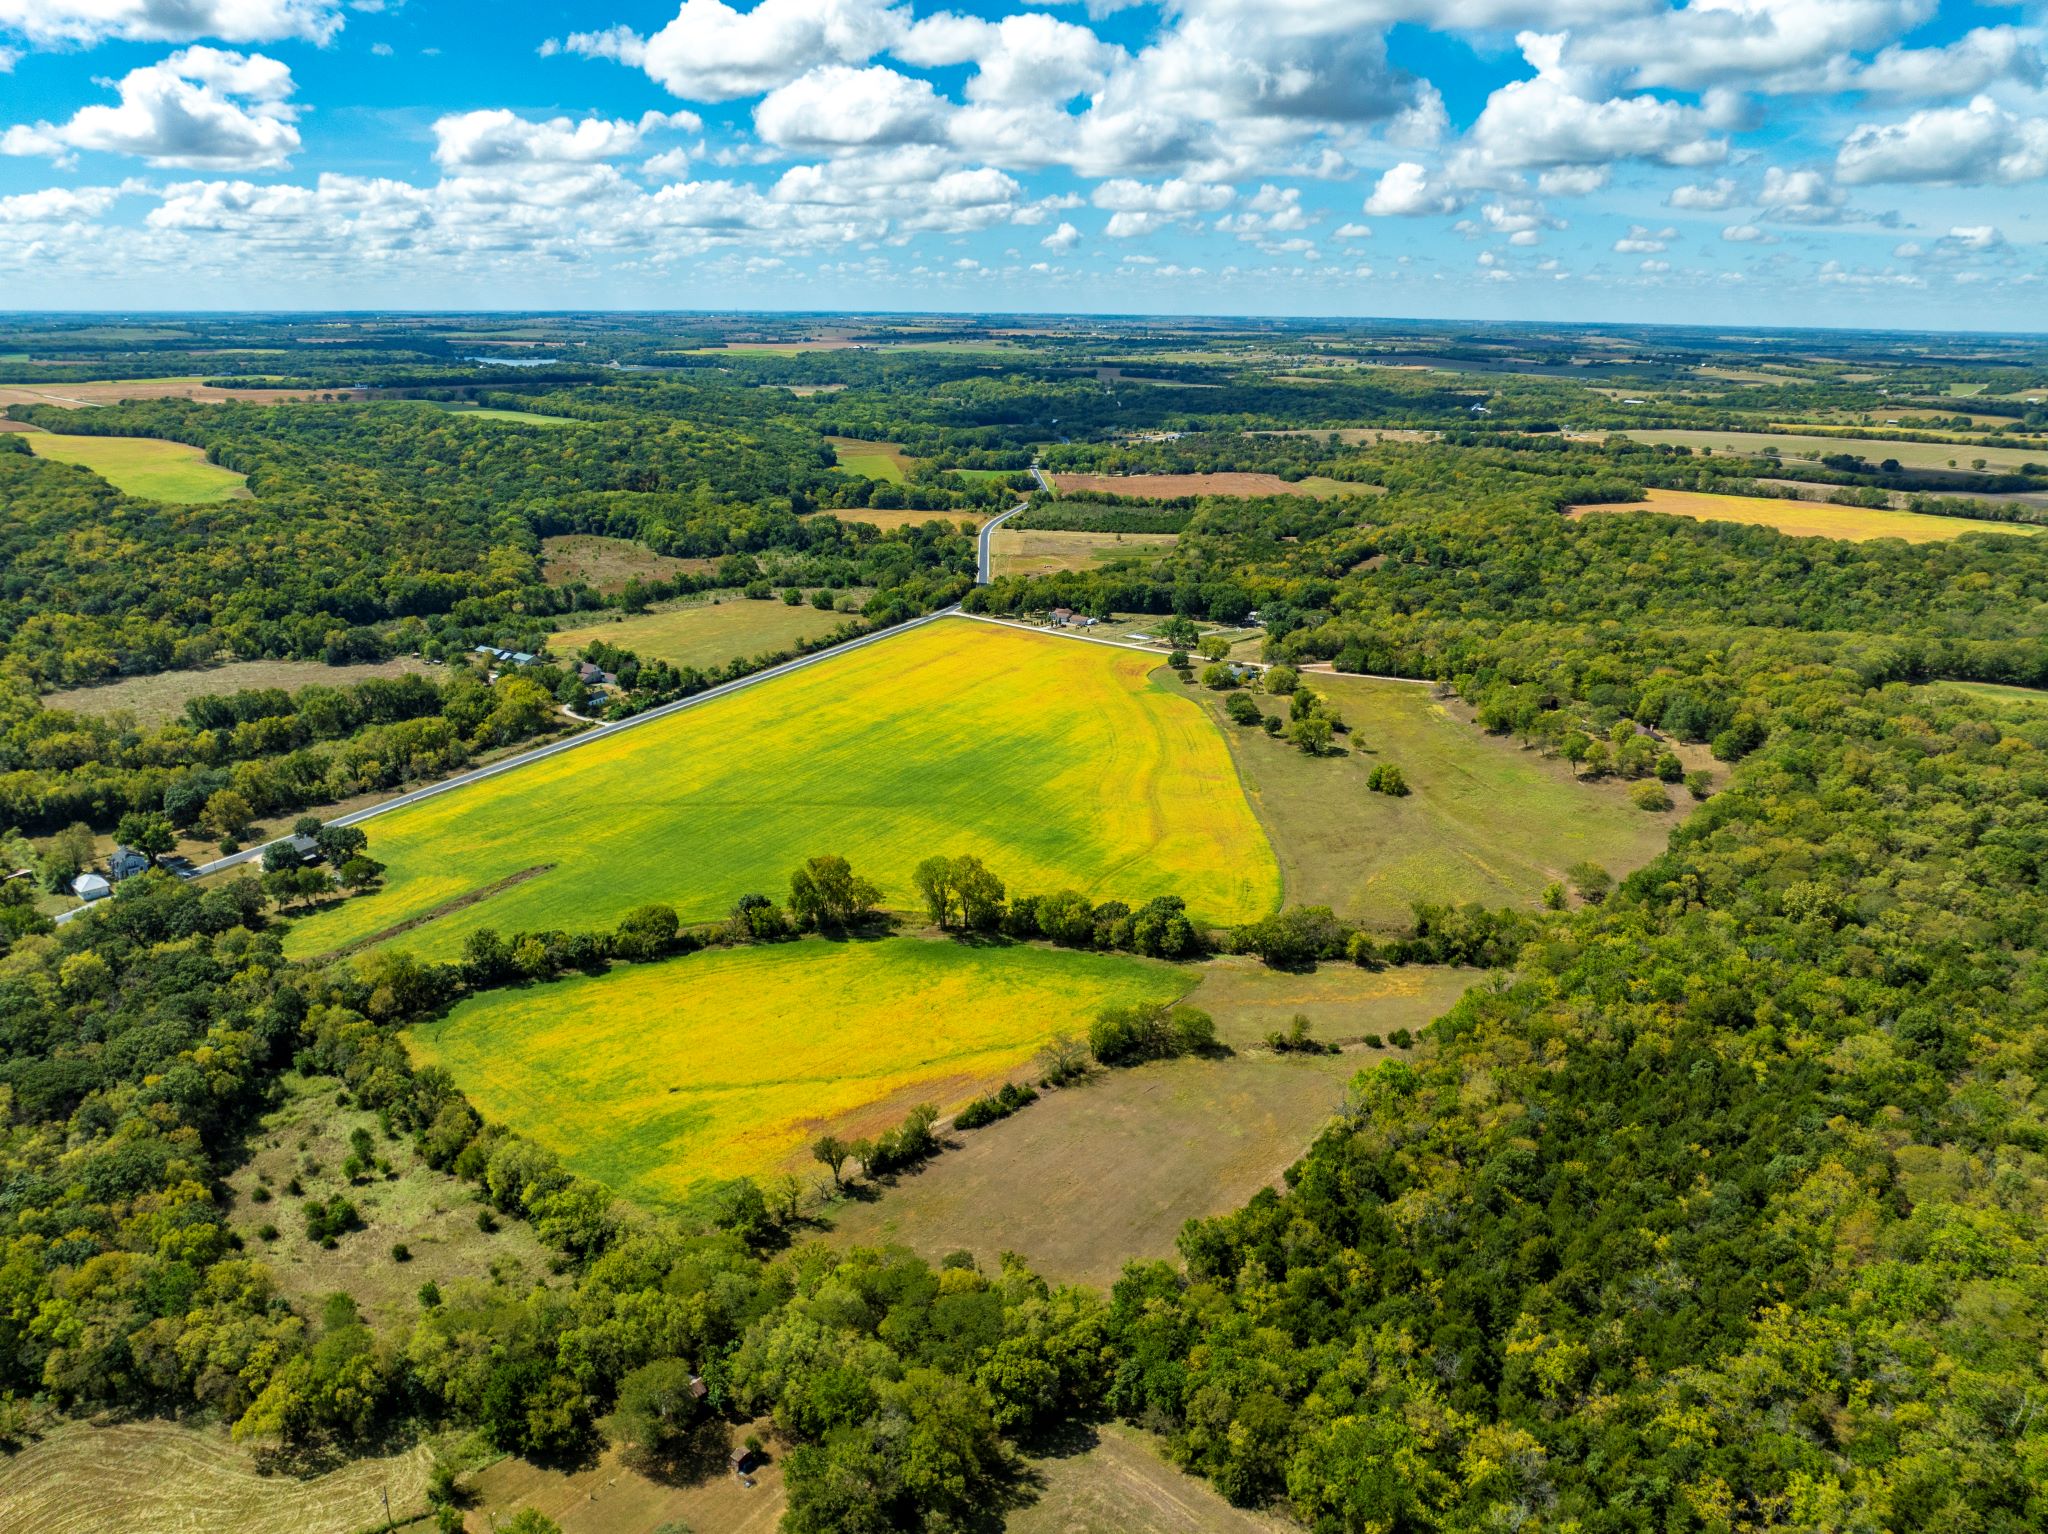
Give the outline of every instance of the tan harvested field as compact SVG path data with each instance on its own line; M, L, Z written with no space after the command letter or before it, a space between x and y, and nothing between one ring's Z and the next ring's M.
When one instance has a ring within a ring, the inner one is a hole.
M1157 558L1173 547L1179 535L1170 533L1104 533L1012 528L1007 525L997 530L990 541L994 576L1030 576L1091 569L1114 560L1138 557Z
M264 1117L250 1141L251 1157L229 1177L228 1223L243 1237L246 1252L271 1268L280 1291L307 1313L316 1314L328 1294L347 1291L380 1334L391 1334L415 1313L417 1290L428 1280L444 1286L502 1271L536 1281L548 1272L549 1256L525 1221L504 1220L492 1234L479 1230L472 1187L423 1163L407 1138L385 1139L375 1113L336 1104L337 1080L286 1076L284 1104ZM308 1239L302 1210L305 1199L344 1195L357 1207L363 1227L340 1236L329 1250ZM391 1166L352 1185L343 1174L351 1132L359 1127L370 1131L377 1156ZM406 1262L395 1261L391 1248L402 1241L410 1254ZM258 1233L266 1223L277 1227L277 1239L267 1240ZM303 1193L291 1196L286 1184L298 1177ZM268 1202L255 1202L259 1187L269 1192Z
M631 616L608 615L604 620L558 631L550 640L550 650L559 657L574 654L596 639L650 658L711 671L737 659L792 649L803 642L823 637L851 621L848 613L817 609L808 600L793 608L778 598L752 600L728 591L717 601L694 599Z
M580 580L605 595L615 594L636 578L646 581L661 580L680 573L703 573L715 568L716 561L706 558L685 558L663 555L633 540L597 535L569 534L542 539L543 576L550 585L565 585Z
M1985 447L1962 442L1897 441L1856 436L1849 432L1798 434L1677 429L1630 431L1624 434L1639 442L1690 446L1695 452L1710 448L1716 455L1755 456L1772 447L1786 460L1814 459L1831 454L1857 454L1876 464L1894 458L1905 468L1944 469L1952 466L1967 471L1980 459L1991 471L2013 471L2026 462L2042 462L2044 454L2039 446Z
M126 710L142 725L160 724L180 715L188 698L264 688L295 689L314 684L342 687L373 677L388 677L429 672L436 669L410 656L387 661L333 666L314 661L256 660L231 662L206 669L162 672L93 686L68 689L44 696L44 707L102 717Z
M1883 509L1841 506L1802 500L1789 500L1650 488L1644 501L1576 506L1567 515L1572 521L1603 513L1650 512L1709 521L1737 522L1773 528L1789 536L1831 538L1854 542L1894 536L1913 543L1945 541L1973 532L2031 536L2042 530L2039 524L2011 523Z
M616 1448L606 1449L593 1463L573 1468L544 1467L520 1458L501 1459L467 1482L476 1498L464 1517L467 1534L492 1534L521 1509L530 1507L555 1521L564 1534L645 1534L671 1526L704 1534L771 1534L778 1526L785 1504L782 1469L771 1442L772 1425L765 1419L736 1428L711 1418L701 1431L704 1474L686 1484L654 1479L634 1468ZM771 1443L770 1461L753 1472L754 1486L746 1487L727 1468L723 1459L752 1432Z
M68 407L116 404L126 400L185 399L208 403L234 401L268 405L304 401L329 393L354 398L357 390L282 389L265 387L213 387L200 376L172 378L95 381L38 385L15 383L0 384L0 408L16 404L51 404Z
M1338 1055L1275 1056L1262 1051L1215 1059L1185 1058L1101 1073L1085 1085L1044 1093L1039 1101L992 1125L951 1136L956 1145L915 1175L900 1179L869 1202L850 1199L832 1213L836 1244L902 1243L933 1260L963 1248L993 1272L1004 1249L1020 1252L1049 1280L1108 1286L1132 1258L1170 1258L1185 1221L1237 1208L1262 1186L1275 1185L1341 1103L1350 1077L1378 1056L1357 1049Z
M1350 1043L1367 1033L1386 1035L1402 1027L1417 1033L1444 1013L1472 986L1487 978L1480 970L1418 965L1370 971L1345 962L1329 962L1303 973L1273 970L1251 957L1229 956L1204 963L1200 984L1185 1000L1215 1017L1219 1040L1235 1048L1258 1046L1271 1031L1285 1029L1298 1012L1310 1018L1314 1038L1328 1043Z
M1382 493L1380 487L1314 476L1291 482L1269 473L1240 473L1101 475L1063 472L1051 477L1062 494L1079 492L1162 499L1190 496L1226 496L1259 497L1277 495L1332 496L1346 494L1368 495Z
M402 1518L423 1507L431 1456L424 1447L389 1456L357 1459L327 1473L303 1479L284 1474L262 1475L253 1457L221 1432L148 1421L101 1427L70 1423L0 1462L0 1534L348 1534L383 1525L386 1494L393 1513Z
M1276 1516L1234 1507L1206 1483L1169 1464L1151 1437L1120 1422L1078 1429L1070 1451L1031 1457L1026 1474L1036 1497L1004 1520L1004 1534L1298 1534L1299 1526Z
M849 523L865 523L886 531L904 527L921 526L930 521L946 522L976 530L987 517L981 513L959 510L944 511L897 508L866 508L852 507L821 512L816 515L830 515Z
M1247 433L1254 436L1293 437L1313 438L1321 441L1333 436L1345 446L1367 445L1383 442L1424 442L1436 440L1440 433L1429 430L1370 427L1304 428L1263 430Z

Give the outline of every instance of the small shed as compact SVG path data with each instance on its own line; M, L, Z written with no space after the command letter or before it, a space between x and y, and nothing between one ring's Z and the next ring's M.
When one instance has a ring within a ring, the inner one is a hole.
M285 839L286 843L299 858L303 864L311 865L320 861L322 855L314 837L308 835L296 834Z
M749 1473L756 1463L756 1456L753 1450L743 1445L732 1449L729 1458L729 1464L734 1474L743 1477Z
M95 873L82 873L74 878L71 885L73 894L85 901L89 902L103 898L111 894L111 885L105 877Z
M688 1390L692 1399L702 1401L708 1393L708 1388L701 1376L692 1375L689 1381Z

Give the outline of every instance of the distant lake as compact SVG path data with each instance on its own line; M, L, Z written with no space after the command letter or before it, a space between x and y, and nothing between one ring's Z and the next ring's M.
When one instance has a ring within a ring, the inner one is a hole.
M556 358L514 358L474 356L463 359L478 364L522 368L528 368L554 365L560 361Z

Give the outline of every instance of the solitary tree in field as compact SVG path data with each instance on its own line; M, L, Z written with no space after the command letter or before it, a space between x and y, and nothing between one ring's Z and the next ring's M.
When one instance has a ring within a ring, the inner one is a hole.
M852 1146L834 1135L827 1134L820 1137L812 1147L813 1158L828 1169L833 1179L835 1187L843 1187L842 1173L845 1162L852 1154Z

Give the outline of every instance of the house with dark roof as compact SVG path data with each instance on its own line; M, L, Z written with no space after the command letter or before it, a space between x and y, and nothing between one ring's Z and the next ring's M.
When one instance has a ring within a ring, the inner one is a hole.
M118 882L145 872L153 865L146 854L125 846L117 846L109 861L109 871L113 881Z

